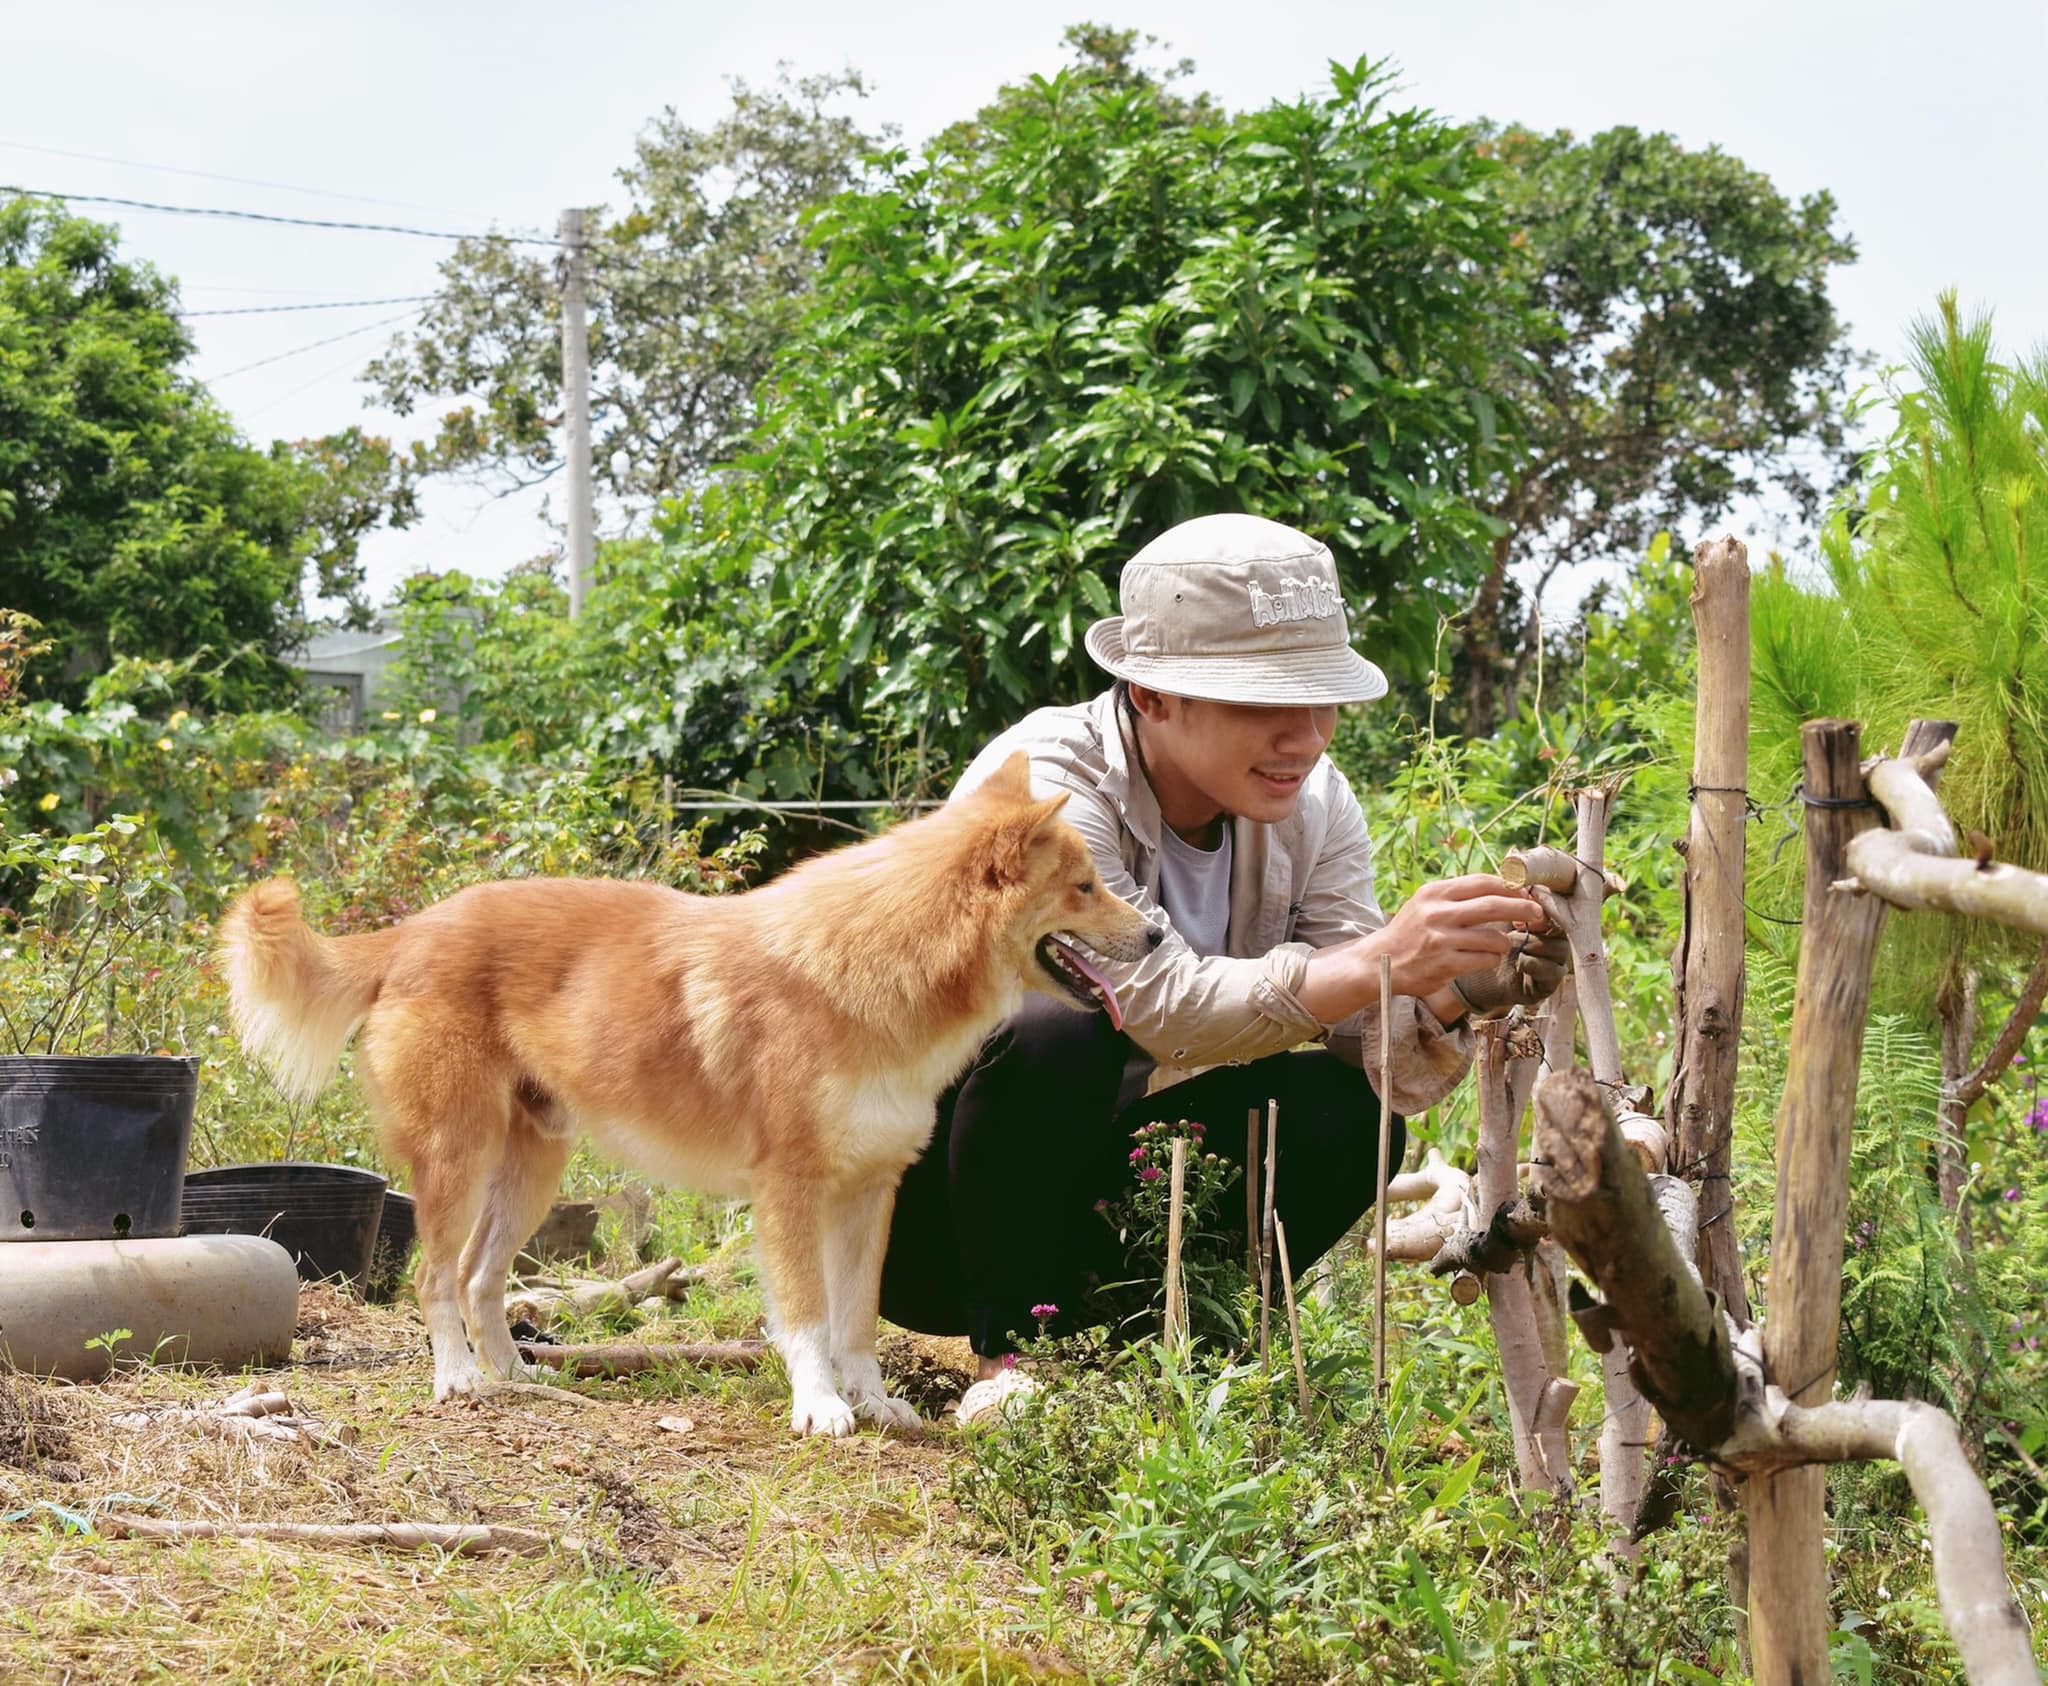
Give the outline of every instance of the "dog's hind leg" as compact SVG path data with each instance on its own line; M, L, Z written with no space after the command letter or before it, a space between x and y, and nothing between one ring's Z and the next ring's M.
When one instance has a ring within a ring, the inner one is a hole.
M883 1175L836 1191L825 1212L824 1260L832 1331L832 1357L839 1384L855 1411L886 1427L914 1427L920 1422L915 1408L889 1393L876 1360L875 1343L881 1271L898 1180L895 1175Z
M493 1168L504 1153L511 1104L491 1061L460 1021L398 1003L375 1010L358 1043L358 1067L380 1119L387 1151L410 1166L421 1251L414 1284L434 1359L434 1401L482 1391L488 1379L463 1319L460 1260L482 1213Z
M856 1426L855 1410L834 1390L831 1323L820 1236L826 1214L824 1191L813 1178L763 1174L755 1178L754 1216L761 1271L770 1301L771 1334L787 1368L792 1392L791 1428L799 1434L848 1435Z
M421 1249L414 1285L427 1329L434 1362L434 1398L437 1403L454 1395L482 1393L488 1378L468 1333L462 1308L460 1262L467 1239L478 1223L486 1197L488 1168L476 1151L437 1158L421 1156L413 1160L416 1217Z
M521 1359L509 1332L505 1308L505 1281L515 1255L547 1213L573 1148L573 1137L541 1130L523 1116L514 1116L506 1134L504 1151L489 1179L478 1219L460 1256L458 1295L472 1345L488 1374L518 1381L538 1378L540 1371Z

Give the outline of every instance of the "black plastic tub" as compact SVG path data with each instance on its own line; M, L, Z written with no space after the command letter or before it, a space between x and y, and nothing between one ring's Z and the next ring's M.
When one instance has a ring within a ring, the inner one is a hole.
M62 1056L0 1055L0 1241L171 1237L178 1233L180 1193L194 1114L198 1060L190 1057L150 1055Z
M383 1175L351 1166L297 1162L272 1162L218 1167L189 1172L184 1179L183 1226L185 1234L254 1234L266 1236L292 1253L302 1280L346 1279L359 1294L365 1290L387 1185Z
M416 1243L416 1210L413 1195L386 1189L365 1290L365 1298L382 1303L394 1298Z

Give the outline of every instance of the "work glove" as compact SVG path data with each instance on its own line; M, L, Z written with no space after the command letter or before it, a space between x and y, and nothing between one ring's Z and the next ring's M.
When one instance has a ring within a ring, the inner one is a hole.
M1452 980L1449 988L1463 1001L1473 1021L1502 1017L1515 1006L1530 1007L1552 995L1561 984L1569 962L1569 942L1560 931L1544 933L1515 932L1515 948L1491 968L1464 974Z

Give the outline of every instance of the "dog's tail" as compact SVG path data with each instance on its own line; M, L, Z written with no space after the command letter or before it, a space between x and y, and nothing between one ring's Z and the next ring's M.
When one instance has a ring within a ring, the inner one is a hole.
M332 939L312 931L301 918L298 888L290 879L272 877L238 897L221 920L219 951L228 982L232 1017L244 1045L295 1099L310 1100L325 1086L348 1039L376 999L388 962L393 930Z

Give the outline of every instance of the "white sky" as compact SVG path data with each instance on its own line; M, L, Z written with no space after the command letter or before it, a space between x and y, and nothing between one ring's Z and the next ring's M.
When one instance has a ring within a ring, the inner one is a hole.
M1586 0L1534 4L1289 0L991 7L913 3L717 6L590 0L578 7L373 0L338 6L229 3L56 5L0 0L0 181L61 191L469 230L551 230L561 205L619 199L613 174L645 120L668 104L701 125L725 108L724 76L769 81L779 59L802 71L856 66L874 88L866 114L916 140L975 109L1000 83L1060 64L1062 26L1086 17L1154 33L1197 62L1197 82L1235 110L1322 87L1328 60L1391 55L1413 100L1454 116L1490 116L1588 133L1618 123L1673 130L1689 145L1722 144L1792 193L1831 188L1863 255L1835 289L1860 344L1889 360L1901 351L1904 324L1947 285L1994 311L2008 353L2048 342L2048 220L2039 215L2048 0L1732 0L1711 9ZM125 249L178 276L193 310L431 292L443 244L394 236L288 229L79 206L122 224ZM369 408L355 376L389 329L232 375L228 371L394 313L381 310L199 319L197 369L253 438L313 436L354 422L408 438L407 424ZM494 574L554 543L534 499L499 502L450 485L432 493L422 525L373 538L365 551L377 594L419 567ZM275 187L164 173L168 168L246 178Z

